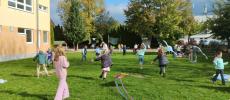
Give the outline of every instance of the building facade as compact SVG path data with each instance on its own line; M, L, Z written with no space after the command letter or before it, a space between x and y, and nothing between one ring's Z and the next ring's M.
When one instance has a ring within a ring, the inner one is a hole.
M50 46L50 0L0 0L0 61L5 61L18 59L31 57L35 55L39 49L40 50L46 51Z

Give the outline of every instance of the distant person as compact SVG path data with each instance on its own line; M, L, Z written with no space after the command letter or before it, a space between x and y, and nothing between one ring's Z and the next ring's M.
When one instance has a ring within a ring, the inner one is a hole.
M83 50L82 48L82 61L86 61L87 53L87 46L84 46Z
M100 46L96 46L95 53L96 53L96 57L98 57L101 53L101 48L98 47Z
M50 49L48 49L47 54L47 60L48 58L47 67L49 67L52 63L53 65L54 58L54 54L52 50Z
M66 81L67 77L67 69L69 66L69 62L68 62L63 49L61 47L57 47L55 51L54 65L55 67L57 77L59 80L59 84L57 90L56 95L54 100L63 100L69 97L69 91L68 86Z
M207 59L208 59L208 58L205 53L201 52L203 51L198 47L199 46L193 45L191 49L192 49L192 53L191 60L192 63L197 63L197 54L200 53Z
M140 69L143 69L144 60L144 56L146 51L146 46L143 42L140 47L140 50L137 50L137 54L138 56Z
M218 51L216 54L213 62L215 66L216 72L215 76L212 78L212 82L214 83L217 79L218 75L220 74L222 82L222 85L225 85L224 72L224 66L228 64L228 62L224 62L222 56L222 51Z
M112 65L112 60L109 54L107 53L105 52L107 51L102 51L102 54L94 60L97 61L101 61L101 65L102 71L100 76L99 77L104 79L102 80L106 79L107 75L110 70L110 68Z
M136 43L134 46L133 53L137 54L136 53L138 48L138 45Z
M107 53L109 53L109 49L107 44L104 42L101 43L102 50L103 50Z
M123 45L123 55L126 55L126 49L127 51L126 45Z
M42 67L45 72L46 75L49 76L46 66L47 62L47 56L44 52L40 50L38 54L33 58L33 61L37 61L37 78L39 78L40 74L40 68Z
M157 61L159 61L160 73L159 74L164 77L166 76L166 69L167 65L169 62L167 58L165 53L164 53L162 49L159 49L158 52L157 56L153 61L159 60Z

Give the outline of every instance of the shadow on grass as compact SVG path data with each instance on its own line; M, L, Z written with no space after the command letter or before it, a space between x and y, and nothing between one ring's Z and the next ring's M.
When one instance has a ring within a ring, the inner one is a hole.
M199 85L201 86L197 86L197 87L209 89L223 92L227 92L230 93L230 87L223 86L219 86L215 87L216 86L211 86Z
M99 85L106 87L115 87L116 86L114 81L109 81L111 82L107 82Z
M177 81L178 82L197 82L194 80L188 79L176 78L168 78L168 79Z
M26 75L13 73L10 75L20 77L35 77L31 75Z
M66 77L74 77L83 79L88 80L97 80L95 78L91 77L82 76L74 75L69 75Z
M37 98L41 100L48 100L49 97L50 99L51 95L43 94L32 94L25 92L17 92L9 90L0 90L0 93L5 93L13 95L18 95L24 97L33 97Z

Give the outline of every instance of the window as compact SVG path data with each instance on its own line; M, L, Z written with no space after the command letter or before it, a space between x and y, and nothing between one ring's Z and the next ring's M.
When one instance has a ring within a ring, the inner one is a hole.
M39 10L43 11L47 11L47 7L42 5L39 5Z
M2 25L0 25L0 32L2 32Z
M9 28L10 33L11 32L15 31L14 30L14 29L11 25Z
M26 29L24 28L18 28L18 33L21 34L26 34Z
M16 0L8 0L8 6L12 7L16 7Z
M43 41L44 43L48 43L48 33L49 32L45 31L43 33Z
M26 35L26 42L29 43L33 43L33 35L31 30L29 29L25 29Z
M18 9L31 12L32 10L32 0L8 0L8 6Z

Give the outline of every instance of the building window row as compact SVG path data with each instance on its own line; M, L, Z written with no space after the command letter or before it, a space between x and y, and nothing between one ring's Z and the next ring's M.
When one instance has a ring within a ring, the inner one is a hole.
M26 42L29 43L33 43L33 34L31 29L23 28L18 28L18 32L19 34L23 34L26 35ZM48 43L48 31L43 31L43 43Z
M8 6L11 7L25 11L33 12L32 11L32 0L8 0Z
M23 28L18 28L18 34L21 34L26 35L26 42L29 43L33 43L33 37L32 30L31 29Z
M39 5L39 10L41 11L45 11L46 12L48 7L44 6L40 4Z

